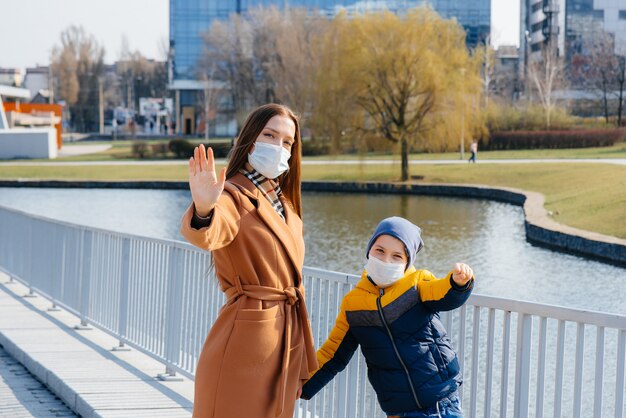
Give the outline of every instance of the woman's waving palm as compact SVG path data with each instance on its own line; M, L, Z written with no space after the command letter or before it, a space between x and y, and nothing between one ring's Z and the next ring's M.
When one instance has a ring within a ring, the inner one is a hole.
M224 188L226 172L226 168L221 169L219 179L216 174L213 150L209 146L208 153L203 144L201 144L194 149L194 157L190 158L189 163L189 184L197 215L202 217L208 216L218 200Z

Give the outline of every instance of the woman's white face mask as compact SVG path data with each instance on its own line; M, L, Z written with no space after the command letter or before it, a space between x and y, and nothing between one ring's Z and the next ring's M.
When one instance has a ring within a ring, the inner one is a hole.
M403 262L399 263L390 263L384 262L372 255L370 255L366 262L365 269L369 277L375 282L378 287L385 288L390 286L404 277L406 263Z
M253 152L248 155L248 161L254 169L267 178L274 179L281 175L289 169L289 160L291 156L290 152L285 147L257 141Z

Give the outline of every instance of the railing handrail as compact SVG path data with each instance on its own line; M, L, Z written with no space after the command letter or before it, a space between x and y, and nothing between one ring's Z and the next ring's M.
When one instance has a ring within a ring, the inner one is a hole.
M626 315L574 308L558 305L548 304L490 296L478 294L473 294L468 301L469 304L482 307L498 309L505 311L514 312L542 317L549 317L554 319L575 322L583 322L587 324L592 325L626 330Z
M25 211L2 205L0 205L0 210L3 210L11 212L34 219L68 227L83 231L88 231L114 235L120 238L138 239L143 241L169 245L182 249L193 249L197 250L199 249L186 242L168 238L159 238L117 231L86 225L74 223L49 217L43 215L35 214Z
M468 301L469 304L488 308L493 308L507 311L553 318L555 319L576 322L583 322L593 325L622 329L626 329L626 315L574 308L557 305L491 296L473 293ZM354 285L359 281L361 276L305 266L303 271L305 275L320 277L340 283L344 283Z

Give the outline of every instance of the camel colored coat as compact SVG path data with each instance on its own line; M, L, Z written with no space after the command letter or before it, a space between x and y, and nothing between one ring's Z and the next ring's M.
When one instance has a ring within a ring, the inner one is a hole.
M206 339L196 368L193 418L293 418L295 400L300 383L318 368L311 330L305 304L301 273L304 259L303 225L301 220L288 201L281 197L285 212L286 221L282 219L251 181L240 173L226 182L224 191L216 204L210 226L196 230L190 225L194 210L193 202L182 217L181 233L191 244L206 250L212 251L218 280L228 299Z

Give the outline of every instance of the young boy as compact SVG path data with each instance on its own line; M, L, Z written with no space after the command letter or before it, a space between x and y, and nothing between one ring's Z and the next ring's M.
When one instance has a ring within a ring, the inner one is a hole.
M369 380L375 390L381 408L389 417L462 417L456 392L462 381L458 360L437 312L458 308L466 302L472 290L474 281L472 268L459 262L445 278L438 279L428 270L416 270L413 265L416 256L423 246L420 228L403 218L393 217L383 220L377 227L368 244L365 270L357 286L344 297L336 323L327 340L317 352L319 367L302 388L302 399L309 399L322 389L336 374L345 368L359 344L366 359Z

